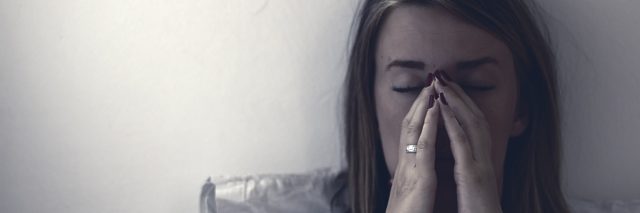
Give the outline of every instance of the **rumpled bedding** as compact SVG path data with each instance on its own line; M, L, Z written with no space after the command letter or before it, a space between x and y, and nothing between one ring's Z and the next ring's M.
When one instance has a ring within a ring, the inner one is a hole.
M572 210L572 212L579 213L640 213L640 200L634 200L624 201L620 200L604 201L595 201L580 199L572 199L568 199L568 203Z
M252 175L237 177L218 177L207 180L202 189L200 205L201 213L319 213L343 213L348 211L346 192L346 173L337 170L321 169L305 174L274 174Z
M320 169L304 174L270 174L239 176L232 177L224 176L211 178L203 185L200 200L200 213L343 213L348 212L348 204L346 188L346 172L328 169ZM569 198L567 201L573 213L640 213L640 200L617 201L593 201L581 199Z

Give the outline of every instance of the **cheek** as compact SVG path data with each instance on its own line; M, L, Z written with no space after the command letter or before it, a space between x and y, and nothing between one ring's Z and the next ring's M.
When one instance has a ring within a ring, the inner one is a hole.
M403 96L392 91L388 88L381 87L376 89L375 95L376 99L376 114L380 136L381 138L383 152L386 164L391 174L395 173L395 166L397 161L398 145L400 137L402 122L410 108L414 98Z
M389 138L389 136L399 136L399 132L401 128L402 120L404 119L404 115L408 112L409 108L404 106L405 105L382 100L377 104L377 111L378 123L380 130L382 138Z
M497 94L488 95L480 99L474 98L475 101L487 120L489 127L492 140L491 154L492 156L494 168L497 172L501 174L504 157L506 153L507 143L508 143L511 130L512 130L515 112L515 97L507 93L495 93Z
M478 104L479 108L483 113L488 123L491 133L492 137L495 139L501 139L508 138L510 131L511 124L513 119L512 113L511 113L513 109L507 104L504 105L505 101L492 101L485 99Z
M410 103L405 103L405 101L397 100L397 95L392 92L383 91L379 93L378 98L376 101L376 107L379 129L382 138L384 143L396 143L399 138L402 122L405 116L410 108Z
M391 90L391 85L381 82L381 84L377 84L375 90L376 108L376 112L381 135L385 139L392 139L396 140L390 142L398 142L402 121L406 115L417 95L405 94L401 94Z

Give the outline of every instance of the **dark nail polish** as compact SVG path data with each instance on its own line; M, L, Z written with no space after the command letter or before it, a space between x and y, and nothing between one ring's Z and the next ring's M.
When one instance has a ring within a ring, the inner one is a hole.
M435 72L435 75L436 77L443 86L447 86L447 84L443 79L442 75L442 71L439 70Z
M451 79L449 75L448 77L448 74L444 71L440 70L440 72L443 78L448 81L452 81L452 77Z
M428 108L426 109L429 109L433 107L435 99L434 95L430 95L429 99Z
M439 98L439 94L437 92L435 95L435 100L437 100Z
M447 102L445 97L443 93L440 93L440 99L443 104L448 105L448 102Z
M431 85L433 81L434 77L435 76L431 73L430 72L427 76L425 87L427 87Z

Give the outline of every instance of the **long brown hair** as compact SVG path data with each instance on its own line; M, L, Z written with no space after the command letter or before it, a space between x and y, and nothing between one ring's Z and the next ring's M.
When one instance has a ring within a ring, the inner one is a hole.
M351 48L346 81L345 106L345 127L348 186L352 212L360 213L383 212L387 205L389 189L388 181L389 175L382 153L373 92L375 71L374 49L381 23L390 10L400 5L409 3L430 6L438 6L489 32L507 44L513 56L517 75L520 99L518 103L528 114L529 122L527 130L519 137L510 139L505 160L502 199L503 212L536 213L563 213L568 212L560 184L560 156L561 152L556 95L555 66L554 57L542 24L534 19L531 3L524 0L365 0L354 22L356 26Z

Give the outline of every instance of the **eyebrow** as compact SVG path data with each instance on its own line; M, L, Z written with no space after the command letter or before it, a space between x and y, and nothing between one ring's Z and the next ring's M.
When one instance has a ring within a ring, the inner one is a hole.
M393 67L401 67L405 68L414 69L424 70L425 67L425 63L421 61L413 60L393 60L392 62L388 64L386 69L388 70Z
M480 66L488 64L498 64L498 62L495 58L491 57L482 57L482 58L465 61L463 61L456 63L456 66L457 70L467 70L479 67Z
M456 70L469 70L487 64L498 64L498 62L495 58L486 56L481 58L464 61L456 62ZM386 69L388 70L393 67L399 67L412 69L423 70L425 69L426 65L423 61L415 60L404 60L400 59L398 60L394 60L387 65Z

